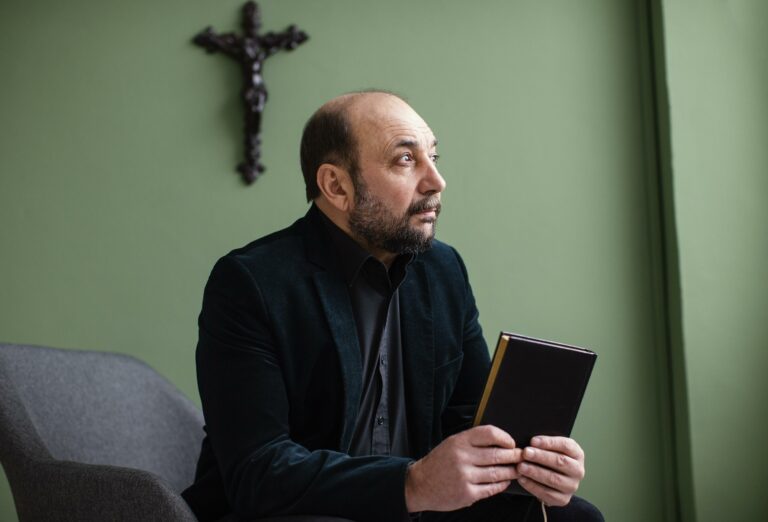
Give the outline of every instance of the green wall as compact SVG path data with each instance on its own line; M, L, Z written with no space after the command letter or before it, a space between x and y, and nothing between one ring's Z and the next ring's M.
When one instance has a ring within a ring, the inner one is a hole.
M679 251L680 289L685 367L688 383L692 466L696 511L699 521L762 520L768 510L768 448L764 441L768 425L768 409L764 406L768 393L768 248L768 100L768 4L762 0L716 1L664 1L663 5L672 151L671 165Z
M446 1L262 0L266 30L297 23L312 39L294 52L274 56L265 65L270 98L264 118L264 158L268 171L253 187L243 188L232 168L241 158L240 75L236 65L189 44L190 36L208 24L227 30L238 27L240 1L69 2L2 0L0 14L0 340L129 353L147 361L197 402L193 357L202 288L215 259L232 248L288 224L306 210L297 154L302 123L321 102L347 90L375 86L402 92L432 126L441 143L441 170L448 183L438 235L462 251L469 268L489 342L503 328L589 346L601 354L574 433L586 450L588 474L579 493L599 505L610 521L673 520L677 501L673 447L687 453L687 423L672 429L667 360L683 350L664 336L670 319L665 304L663 229L677 222L660 222L651 50L645 1L567 1ZM741 427L747 417L729 406L759 390L757 371L766 333L758 318L766 293L758 276L768 248L758 226L767 212L757 204L765 182L765 105L754 80L766 83L765 64L758 64L759 23L747 16L751 38L737 43L724 31L722 46L705 40L706 31L686 19L686 7L670 2L664 9L669 68L680 67L680 75L669 73L675 200L679 217L686 370L692 374L690 388L681 371L674 385L690 392L695 484L708 494L717 476L706 470L713 446L731 425ZM700 74L716 75L721 61L703 61L710 51L740 53L743 47L752 53L731 62L719 54L743 93L731 100L724 77L701 90ZM716 461L732 473L745 469L753 480L765 482L765 473L720 450ZM686 113L725 100L710 128ZM0 483L0 520L14 520L10 492ZM712 378L713 368L724 366L723 346L739 354L739 364ZM702 7L713 30L723 30L719 3ZM690 68L686 53L700 54L703 71ZM725 132L736 125L744 140ZM714 394L716 409L702 413ZM708 212L715 202L724 212Z

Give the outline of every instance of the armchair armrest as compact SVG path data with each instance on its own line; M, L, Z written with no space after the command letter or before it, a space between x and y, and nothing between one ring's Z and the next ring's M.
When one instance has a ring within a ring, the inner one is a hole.
M21 488L13 488L17 510L21 521L27 520L136 521L165 521L198 522L181 495L171 489L161 477L146 471L115 466L86 464L68 461L48 460L26 461L25 466L32 467L27 471L38 479L32 484L27 483Z

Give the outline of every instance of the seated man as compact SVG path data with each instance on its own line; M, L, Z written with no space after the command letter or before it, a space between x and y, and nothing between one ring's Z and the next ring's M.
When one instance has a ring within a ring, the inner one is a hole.
M465 266L455 249L433 240L445 182L436 168L436 140L428 125L399 97L382 91L343 95L323 105L308 121L301 142L301 164L311 209L290 227L257 240L222 257L214 267L204 293L196 358L206 431L195 482L183 495L201 521L221 519L246 520L302 514L289 520L329 520L320 516L357 521L450 520L535 520L546 506L567 506L547 509L550 520L603 520L596 508L572 496L584 474L584 454L575 440L558 437L536 437L529 448L517 448L510 435L491 425L469 428L490 364ZM516 479L532 496L501 494Z

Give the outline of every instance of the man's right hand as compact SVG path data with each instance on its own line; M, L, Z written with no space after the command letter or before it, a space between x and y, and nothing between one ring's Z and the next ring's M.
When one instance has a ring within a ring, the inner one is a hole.
M508 433L494 426L486 425L472 428L447 438L427 455L410 466L405 485L405 499L408 512L433 511L450 511L471 505L475 502L502 492L519 476L514 465L522 460L521 450L515 447L515 442Z

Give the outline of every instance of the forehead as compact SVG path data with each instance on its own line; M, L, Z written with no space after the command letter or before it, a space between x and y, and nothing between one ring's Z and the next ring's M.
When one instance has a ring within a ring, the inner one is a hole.
M404 143L409 143L413 146L429 149L433 147L436 141L433 132L425 121L407 104L395 96L375 93L375 95L366 96L350 108L350 117L360 149L384 151L396 148Z

